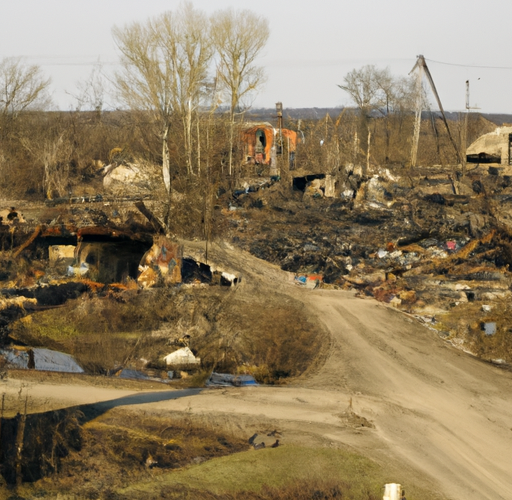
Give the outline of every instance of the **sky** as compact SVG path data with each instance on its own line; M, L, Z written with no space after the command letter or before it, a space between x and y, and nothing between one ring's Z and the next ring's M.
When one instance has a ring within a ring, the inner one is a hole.
M266 70L267 82L253 99L253 107L273 108L279 100L285 108L352 106L351 98L338 87L347 73L368 64L389 69L394 76L407 76L420 53L425 57L445 110L465 111L466 79L470 81L470 107L486 113L512 113L512 57L510 49L510 21L512 17L512 3L505 0L430 0L426 3L415 0L251 0L194 0L194 6L208 13L228 7L251 10L268 18L271 32L269 40L257 63ZM54 103L62 110L72 109L76 106L77 84L88 79L95 64L100 62L104 75L111 76L117 67L118 53L110 31L114 25L121 26L134 21L142 21L179 6L180 0L0 0L0 58L24 56L26 63L39 65L44 73L52 79L51 91ZM106 107L116 104L111 98Z

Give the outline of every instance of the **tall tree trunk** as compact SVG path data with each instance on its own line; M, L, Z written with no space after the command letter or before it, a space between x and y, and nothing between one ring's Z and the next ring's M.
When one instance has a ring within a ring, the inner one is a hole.
M197 175L200 176L201 172L201 148L200 127L200 120L199 116L196 117L197 143Z
M192 126L192 112L191 107L189 102L184 118L184 137L186 158L187 170L188 175L193 174L192 159L192 134L191 130Z
M234 114L232 113L230 117L230 126L229 147L229 169L228 171L230 178L232 175L233 148L234 128Z
M162 135L162 172L163 176L164 184L168 193L170 194L171 187L170 176L170 162L168 144L168 137L169 127L165 125Z
M162 136L162 171L164 183L168 194L168 198L167 205L166 209L164 213L164 223L168 232L169 228L169 224L171 208L171 175L170 158L168 144L168 137L169 127L167 124L163 131Z

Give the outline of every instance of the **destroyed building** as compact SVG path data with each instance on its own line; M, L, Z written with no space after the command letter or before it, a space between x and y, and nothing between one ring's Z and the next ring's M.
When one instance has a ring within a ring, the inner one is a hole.
M297 144L297 132L283 128L276 129L268 122L261 123L256 123L246 124L243 129L241 135L241 141L243 145L245 162L258 165L275 166L277 162L276 157L283 154L285 150L289 156L289 162L293 165Z
M512 165L512 127L504 126L497 128L492 132L482 135L467 148L466 154L468 163L495 163L503 165Z

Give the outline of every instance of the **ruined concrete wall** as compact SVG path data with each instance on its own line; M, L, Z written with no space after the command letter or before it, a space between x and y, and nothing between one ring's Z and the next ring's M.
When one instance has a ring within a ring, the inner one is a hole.
M139 268L140 273L138 278L138 282L142 287L146 288L160 284L172 284L181 283L182 279L182 272L181 274L183 255L183 249L182 245L171 241L163 236L158 236L154 238L154 243L150 250L145 254L141 261Z
M509 158L509 134L512 134L512 127L498 127L495 131L481 136L468 147L466 153L468 155L477 155L483 153L490 155L501 157L501 164L508 164Z

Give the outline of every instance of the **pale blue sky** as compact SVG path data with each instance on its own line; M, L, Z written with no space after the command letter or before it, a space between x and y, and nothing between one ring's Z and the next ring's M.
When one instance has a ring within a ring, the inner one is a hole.
M339 0L214 0L194 0L194 6L208 12L229 6L237 8L248 8L269 18L271 29L270 40L258 62L267 69L267 82L254 101L254 106L273 107L276 101L282 101L285 107L331 107L351 104L349 98L337 85L351 69L368 64L389 68L393 74L405 76L412 68L418 54L424 54L446 110L460 111L465 108L465 80L470 79L472 107L478 105L482 112L512 112L512 59L509 46L512 15L512 2L497 0L476 1L472 0L361 0L348 2ZM47 75L52 77L53 98L61 109L69 109L75 101L68 93L76 93L76 82L87 78L97 60L101 60L107 73L115 68L117 55L111 34L112 26L145 19L178 6L180 0L0 0L0 56L26 56L28 62L39 64ZM505 69L475 68L469 66L489 66L511 68ZM452 66L429 61L438 61L462 65Z

